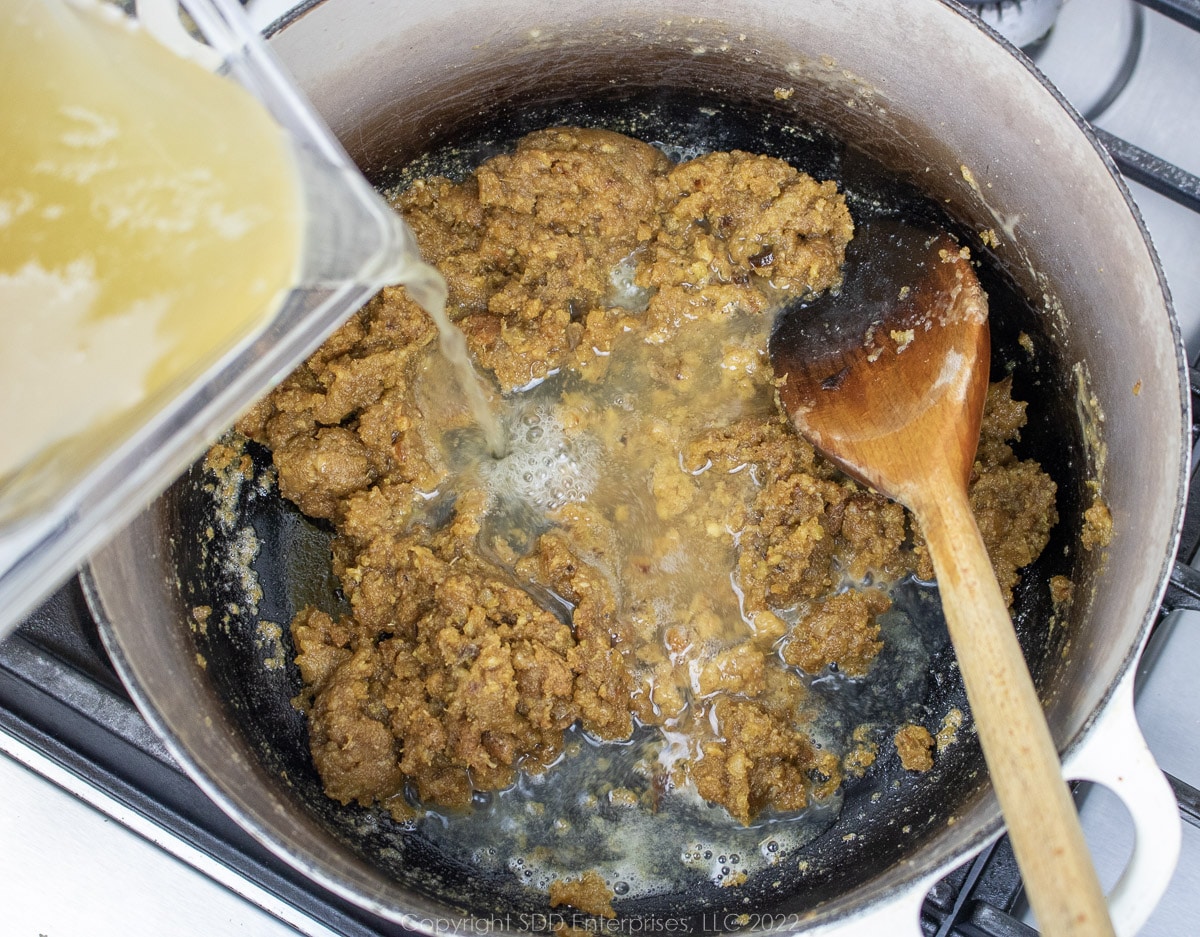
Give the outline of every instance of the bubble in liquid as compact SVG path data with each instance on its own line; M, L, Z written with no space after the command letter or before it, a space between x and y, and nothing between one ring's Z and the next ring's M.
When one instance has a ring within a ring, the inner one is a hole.
M628 883L624 881L618 881L612 886L614 894L617 896L623 896L629 893L630 887Z
M586 434L568 436L549 407L538 406L518 417L528 430L514 435L509 454L502 459L485 461L481 466L487 484L496 496L517 499L540 511L553 511L569 503L582 501L592 493L598 477L599 448L594 439Z
M611 270L609 279L610 289L606 299L609 304L637 313L644 312L647 308L652 291L637 285L635 281L637 266L637 254L631 254L620 262Z

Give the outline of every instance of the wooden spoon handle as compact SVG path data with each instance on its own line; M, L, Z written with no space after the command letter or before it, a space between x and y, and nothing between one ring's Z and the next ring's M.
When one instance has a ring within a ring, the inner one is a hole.
M1046 720L965 492L956 484L930 485L932 496L912 506L923 528L935 570L945 614L981 743L1030 903L1042 934L1048 937L1111 937L1114 933L1105 902Z

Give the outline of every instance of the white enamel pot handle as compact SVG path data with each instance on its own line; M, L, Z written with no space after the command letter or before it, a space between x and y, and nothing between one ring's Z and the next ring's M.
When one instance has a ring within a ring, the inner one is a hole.
M1130 668L1083 742L1064 760L1063 772L1065 779L1092 782L1108 788L1122 800L1132 818L1134 837L1132 853L1120 879L1107 897L1110 913L1117 937L1134 937L1160 901L1172 877L1180 851L1182 831L1178 805L1169 783L1150 752L1134 716L1133 691L1135 668ZM919 912L928 891L940 876L935 874L870 909L814 931L822 937L878 937L882 935L921 935Z
M1176 796L1145 742L1134 713L1134 688L1135 668L1130 668L1083 742L1064 760L1064 776L1069 780L1088 781L1102 785L1117 795L1128 809L1134 828L1134 842L1131 857L1107 899L1117 937L1133 937L1147 920L1165 892L1174 873L1181 846L1182 828Z

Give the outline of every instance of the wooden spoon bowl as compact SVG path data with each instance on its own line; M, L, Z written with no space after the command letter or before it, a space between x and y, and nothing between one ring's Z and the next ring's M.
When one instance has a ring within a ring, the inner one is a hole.
M986 298L965 252L949 236L884 220L863 225L849 247L842 289L787 311L776 326L770 348L780 401L798 431L851 476L909 507L922 529L933 561L947 623L981 744L1032 908L1043 934L1053 937L1114 934L1105 903L1043 711L970 507L968 489L988 385L990 345Z

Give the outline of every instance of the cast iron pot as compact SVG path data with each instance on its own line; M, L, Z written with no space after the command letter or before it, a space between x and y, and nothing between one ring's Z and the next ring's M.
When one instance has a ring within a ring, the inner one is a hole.
M539 0L421 4L396 0L326 0L306 7L276 30L271 44L358 164L381 185L421 153L466 138L465 162L487 155L535 120L598 124L685 144L732 145L789 155L784 127L804 127L801 169L853 176L861 158L877 162L943 205L961 235L987 256L995 284L1029 298L1029 306L993 312L996 337L1022 396L1039 400L1021 445L1059 481L1061 522L1055 538L1018 593L1015 619L1069 778L1105 783L1126 801L1137 829L1133 858L1111 898L1118 934L1134 934L1167 886L1181 836L1174 800L1138 733L1132 710L1133 676L1167 579L1185 498L1189 409L1184 357L1161 271L1128 193L1088 129L1021 57L956 7L936 0L832 0L575 4ZM428 933L472 919L514 931L547 906L502 876L487 874L367 811L342 807L325 798L309 760L303 719L288 703L298 688L287 642L269 623L286 624L297 605L329 589L322 534L263 486L245 485L234 500L215 505L209 477L197 466L92 560L84 579L111 656L140 707L199 785L262 842L323 885L385 918ZM843 816L776 885L752 880L739 889L701 887L617 904L621 926L650 926L669 915L694 931L769 930L878 934L895 925L916 934L918 906L930 884L1001 833L1001 820L977 746L966 732L927 776L905 777L885 758L863 784L847 788ZM1115 534L1106 550L1083 551L1078 538L1094 482L1112 510ZM958 699L952 653L943 646L931 662L937 707ZM1070 614L1052 626L1045 581L1058 572L1077 582ZM215 561L258 544L250 566ZM192 613L197 605L215 610L203 628Z

